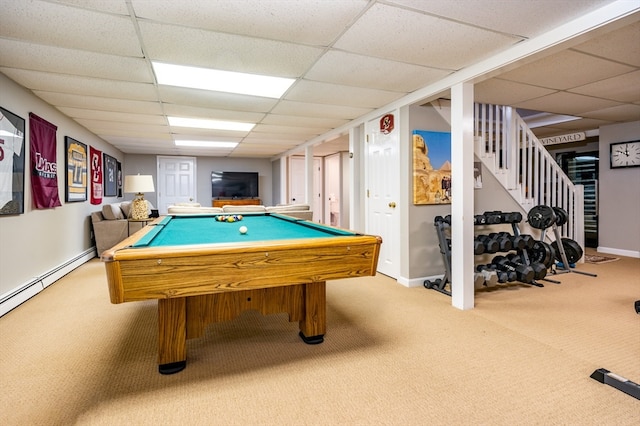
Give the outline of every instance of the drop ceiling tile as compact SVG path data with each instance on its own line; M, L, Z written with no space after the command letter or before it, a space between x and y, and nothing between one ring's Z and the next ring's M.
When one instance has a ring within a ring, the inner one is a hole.
M48 103L57 107L65 107L80 108L101 111L115 111L139 114L155 115L159 115L163 114L162 108L158 102L152 102L88 96L52 92L34 91L36 95Z
M575 16L592 11L611 2L611 0L545 0L523 1L486 0L472 2L467 0L450 0L446 1L434 0L389 0L393 3L417 9L435 15L496 31L524 36L529 38L539 35L573 19Z
M325 128L329 130L346 124L348 120L333 119L327 118L306 117L272 114L268 114L261 122L261 124L281 125L299 127Z
M116 136L126 136L147 137L154 134L169 134L169 129L168 125L163 126L159 125L144 124L125 122L109 121L80 118L75 120L80 124L96 134Z
M511 81L494 78L480 83L474 86L474 97L476 102L500 105L509 105L548 95L555 92L555 90L538 87Z
M244 138L244 142L253 143L265 143L287 145L294 145L299 144L301 140L301 136L297 134L285 133L259 133L253 132Z
M606 34L572 48L576 50L638 67L640 67L640 42L632 43L631 40L640 41L640 21L632 24Z
M358 88L350 86L344 86L304 80L300 81L286 93L284 99L294 101L301 101L321 104L334 105L344 105L352 107L367 108L377 108L393 101L401 97L402 93L370 89Z
M252 112L268 112L277 104L278 100L276 99L210 91L174 87L170 86L158 86L158 93L163 103L169 104L226 110Z
M4 1L2 7L2 16L11 16L12 19L2 19L2 35L8 38L19 39L35 43L61 47L133 57L144 57L131 19L127 17L103 13L42 1Z
M171 116L197 118L220 120L227 120L241 122L256 123L260 121L265 117L264 113L257 112L237 111L231 110L213 109L172 104L164 104L164 110L167 115Z
M553 124L555 125L551 126L559 131L581 131L593 129L598 129L600 126L610 124L610 121L593 119L577 119L579 120L568 121L568 122Z
M356 87L373 88L408 93L428 85L448 75L449 71L435 69L422 66L392 61L338 51L326 52L305 76L305 79Z
M118 112L93 110L82 108L58 107L59 110L69 117L76 119L101 120L125 123L129 123L145 125L158 125L163 126L167 124L165 117L161 115L154 115L136 114L128 112Z
M590 82L608 78L633 71L632 67L574 51L566 50L500 75L501 79L531 84L552 89L565 90L581 86Z
M306 102L299 102L286 100L282 100L273 108L272 112L276 114L287 115L297 115L309 117L320 117L344 119L351 120L366 114L374 109L372 108L367 108L353 107L341 105L331 105Z
M329 130L325 128L300 127L280 125L259 124L254 127L253 132L257 134L261 133L264 134L271 134L278 133L294 135L300 137L301 140L305 140L318 135Z
M591 96L615 100L622 102L640 102L640 70L588 84L570 90L570 92Z
M294 78L303 74L317 59L323 53L323 49L289 43L214 32L196 29L146 22L141 22L139 27L150 59L170 63L275 76Z
M521 38L508 36L451 21L382 4L376 3L336 42L335 47L344 50L360 54L448 70L457 70L501 51L522 40Z
M312 45L323 46L329 45L367 5L367 0L291 1L266 1L262 0L220 1L200 0L153 2L142 0L133 0L132 4L137 16L143 19L228 33L233 33L262 38L280 40Z
M593 118L603 120L608 120L618 122L633 121L640 120L640 105L626 104L602 109L600 110L591 110L583 114L586 118Z
M575 115L577 116L585 112L597 110L619 105L619 103L612 101L564 92L558 92L550 95L527 101L514 104L515 107L538 111L543 111L560 114Z
M53 2L87 9L115 14L125 15L128 16L129 14L126 2L115 1L111 0L53 0Z
M154 81L148 65L144 59L140 58L126 57L43 45L4 39L0 38L0 66L63 74L86 76L110 79L150 83Z
M0 71L19 84L29 89L34 90L45 91L102 97L124 99L155 101L157 97L153 84L137 83L133 83L121 81L115 81L86 77L81 77L68 75L54 74L44 72L25 70L20 70L4 67L0 67Z

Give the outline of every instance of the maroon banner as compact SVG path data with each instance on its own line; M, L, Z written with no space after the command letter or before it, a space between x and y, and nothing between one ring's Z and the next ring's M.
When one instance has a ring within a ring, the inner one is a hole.
M32 113L29 113L30 139L30 148L31 180L32 195L34 207L38 209L43 209L61 206L58 191L56 152L56 135L57 127L51 123Z
M103 179L102 166L102 152L90 146L91 180L91 192L90 203L96 205L101 204L103 195L103 187L102 183Z

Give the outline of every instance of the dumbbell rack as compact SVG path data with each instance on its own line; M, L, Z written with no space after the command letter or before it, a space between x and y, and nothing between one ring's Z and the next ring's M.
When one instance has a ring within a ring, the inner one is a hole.
M424 288L433 289L451 297L451 251L447 235L450 228L450 220L437 216L434 220L434 224L436 228L436 233L438 238L440 251L445 267L445 271L442 279L430 280L424 280ZM476 272L474 276L475 280L474 286L477 287L481 285L495 285L498 281L496 272L487 270L480 272ZM521 236L517 221L510 222L496 222L493 224L503 224L510 223L514 236ZM521 255L525 264L530 265L530 260L526 250L522 250ZM493 223L480 222L476 220L474 226L485 226L490 225ZM545 286L535 280L527 284L541 287ZM544 277L543 280L558 284L559 282ZM502 213L500 212L487 212L490 213Z

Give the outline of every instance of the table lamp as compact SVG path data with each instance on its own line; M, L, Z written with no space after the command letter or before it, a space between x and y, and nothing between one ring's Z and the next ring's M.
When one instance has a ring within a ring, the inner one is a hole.
M129 175L125 176L124 187L124 193L135 193L136 197L132 202L130 213L130 218L134 220L143 220L149 217L147 204L142 193L155 191L152 175L137 175Z

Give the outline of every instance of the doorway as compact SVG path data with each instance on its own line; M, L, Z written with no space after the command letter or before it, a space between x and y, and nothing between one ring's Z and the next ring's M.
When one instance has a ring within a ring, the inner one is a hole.
M196 184L196 159L193 157L179 157L159 156L157 159L157 179L158 183L157 194L157 201L160 214L166 214L169 205L184 202L196 202L197 189Z
M590 151L588 152L567 152L557 154L557 161L561 166L563 170L574 184L584 185L584 239L586 247L594 248L598 248L598 195L599 151Z

